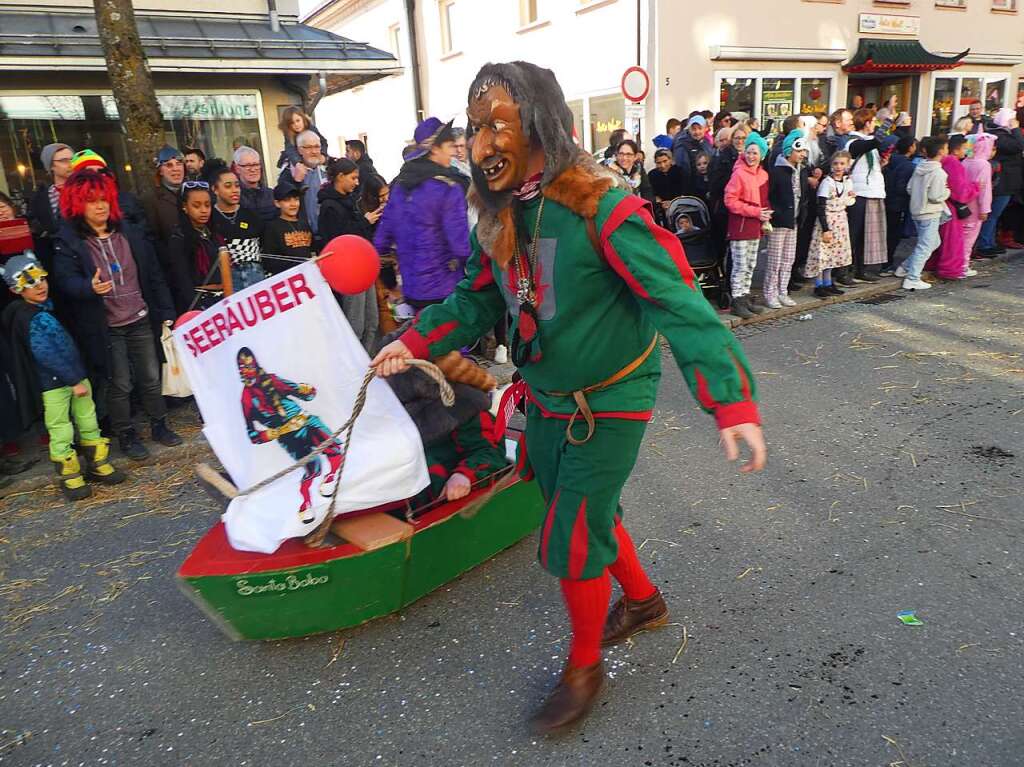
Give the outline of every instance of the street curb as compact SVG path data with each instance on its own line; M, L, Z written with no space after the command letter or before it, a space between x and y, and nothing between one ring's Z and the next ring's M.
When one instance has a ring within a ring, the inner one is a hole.
M804 301L793 307L785 307L778 309L767 309L761 314L749 319L744 319L724 313L719 315L723 323L732 329L757 323L777 320L806 313L812 310L837 304L866 299L889 293L894 293L902 290L902 278L886 277L876 284L866 283L850 288L844 288L844 295ZM989 264L996 266L1004 264L1024 256L1024 250L1014 250L993 259L987 259L977 277L987 276ZM934 278L931 282L935 285L954 285L963 281ZM805 294L801 293L796 294L802 298Z
M721 316L723 323L732 328L781 319L795 315L805 314L811 310L846 302L855 301L901 290L902 279L897 278L884 278L878 283L865 283L860 286L849 288L843 288L845 294L832 296L828 298L809 300L792 307L783 307L779 309L767 309L761 314L749 319L726 315Z

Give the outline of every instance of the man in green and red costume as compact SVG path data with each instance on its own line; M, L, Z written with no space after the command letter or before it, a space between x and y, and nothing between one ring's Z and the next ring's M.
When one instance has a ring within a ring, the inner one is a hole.
M755 400L755 383L739 345L705 300L677 239L654 223L648 203L623 188L576 147L572 139L573 118L552 72L524 62L484 65L470 88L468 113L475 205L480 211L465 279L444 303L424 309L411 329L381 351L373 362L381 376L403 371L409 358L433 358L476 341L507 311L512 314L512 356L520 370L527 403L526 452L519 457L523 472L535 476L549 508L541 527L539 558L543 567L560 580L572 628L571 650L562 678L533 719L534 728L541 733L563 728L584 716L597 698L604 678L600 649L667 622L667 606L643 570L623 522L619 496L632 470L655 400L660 374L659 333L667 339L677 363L701 407L715 416L728 459L736 459L740 440L753 452L743 471L759 470L765 465L766 451ZM611 589L609 572L622 587L623 597L608 611Z

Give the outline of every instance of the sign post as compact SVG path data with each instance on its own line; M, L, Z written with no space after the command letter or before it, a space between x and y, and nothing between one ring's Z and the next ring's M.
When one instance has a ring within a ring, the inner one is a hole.
M651 81L649 75L641 66L631 66L624 71L621 81L621 90L625 100L624 113L625 120L630 123L639 147L641 141L640 130L641 121L645 112L645 100L650 90Z

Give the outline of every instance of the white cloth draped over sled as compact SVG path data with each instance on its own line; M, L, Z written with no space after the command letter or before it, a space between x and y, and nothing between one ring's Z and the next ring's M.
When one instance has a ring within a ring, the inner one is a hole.
M236 357L243 346L251 350L261 371L290 383L315 387L313 398L288 396L288 405L319 419L330 433L348 420L370 360L349 325L315 263L304 263L226 298L174 331L175 343L204 420L204 435L239 490L250 487L296 462L280 441L252 443L242 405L243 386ZM429 484L422 444L416 427L386 382L376 379L369 386L365 407L356 424L335 502L335 513L342 514L412 497ZM326 514L330 499L319 494L320 485L330 470L326 456L320 455L320 472L309 487L315 520L304 524L300 519L302 467L255 493L234 499L223 516L229 543L238 550L273 553L285 540L310 533Z

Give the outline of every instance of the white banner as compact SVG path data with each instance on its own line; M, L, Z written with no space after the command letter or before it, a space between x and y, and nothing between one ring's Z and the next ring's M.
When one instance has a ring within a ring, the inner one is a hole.
M282 470L326 441L350 416L369 361L315 263L302 264L226 298L174 331L175 343L204 420L204 434L237 487L245 489ZM342 514L412 497L429 483L419 432L386 382L377 379L371 381L364 410L357 421L338 490L335 511ZM234 499L223 517L230 543L235 549L271 553L286 539L310 533L325 516L342 454L341 437L316 459L250 496Z

